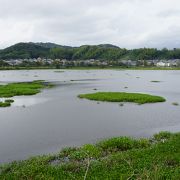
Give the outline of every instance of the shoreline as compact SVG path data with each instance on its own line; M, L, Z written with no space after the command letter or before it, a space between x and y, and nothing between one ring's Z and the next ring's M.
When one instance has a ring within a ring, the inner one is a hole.
M180 70L180 67L125 67L127 68L123 67L116 67L118 66L112 67L61 67L63 68L50 67L46 66L48 67L0 67L0 71L13 70L58 70L56 71L61 70Z

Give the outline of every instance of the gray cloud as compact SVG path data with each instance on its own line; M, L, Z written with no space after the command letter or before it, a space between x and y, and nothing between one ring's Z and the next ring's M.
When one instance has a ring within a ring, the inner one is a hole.
M36 42L40 41L47 42L49 41L61 44L77 46L75 45L90 44L111 43L119 46L128 48L151 47L155 47L159 48L168 47L168 48L179 47L180 37L179 39L180 25L177 24L180 20L180 0L110 0L36 0L27 1L23 0L0 0L0 48L3 48L15 43L20 42L34 41Z

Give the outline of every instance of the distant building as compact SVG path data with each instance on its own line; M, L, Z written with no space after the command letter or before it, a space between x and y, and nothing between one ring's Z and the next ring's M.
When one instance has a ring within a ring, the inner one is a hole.
M168 63L160 61L161 62L157 62L156 66L159 67L169 67L170 65L170 63Z

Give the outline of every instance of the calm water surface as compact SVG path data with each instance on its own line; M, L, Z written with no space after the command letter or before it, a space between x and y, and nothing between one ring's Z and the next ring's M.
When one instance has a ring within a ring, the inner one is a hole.
M53 70L32 70L30 71L0 71L0 84L4 84L10 82L14 82L38 80L45 80L58 84L55 88L43 90L41 93L33 96L28 96L14 97L15 102L12 107L0 109L0 163L9 162L13 160L20 160L35 155L57 152L63 147L68 146L77 146L86 143L93 143L100 139L115 136L120 136L147 137L159 131L166 130L175 132L180 130L180 106L173 106L172 102L180 102L180 71L142 71L94 70L65 70L64 72L58 73ZM131 103L125 103L123 107L119 106L119 103L113 103L101 102L98 105L96 101L91 101L77 98L77 94L95 92L95 88L99 91L120 91L148 93L165 97L167 101L162 103L139 105ZM162 81L159 83L152 83L152 80Z

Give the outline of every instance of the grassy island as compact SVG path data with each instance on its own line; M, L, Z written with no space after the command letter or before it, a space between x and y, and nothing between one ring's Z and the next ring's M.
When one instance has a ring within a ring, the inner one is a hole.
M0 179L65 179L70 180L76 179L80 180L86 179L90 180L91 179L138 179L180 179L180 133L172 134L168 132L162 132L149 139L135 139L127 137L115 137L111 139L104 140L95 144L87 144L81 147L66 148L57 154L53 155L37 156L24 161L18 161L8 164L0 166Z
M151 95L145 94L135 93L117 92L96 92L98 93L86 94L81 94L77 97L81 98L85 98L91 100L101 101L114 102L132 102L140 104L151 103L162 102L166 101L163 97Z
M43 81L35 81L31 82L26 82L14 83L10 83L6 85L0 85L0 98L7 98L15 96L28 95L33 95L38 93L44 88L53 86L51 85L53 84L46 83ZM15 101L12 99L6 99L4 102L0 101L0 107L7 107L11 106L11 104Z
M32 82L26 82L14 83L10 83L6 85L0 85L0 95L1 99L3 97L9 97L25 95L33 95L39 93L41 90L42 89L46 87L50 87L51 85L48 83L43 82L45 81L34 81Z

